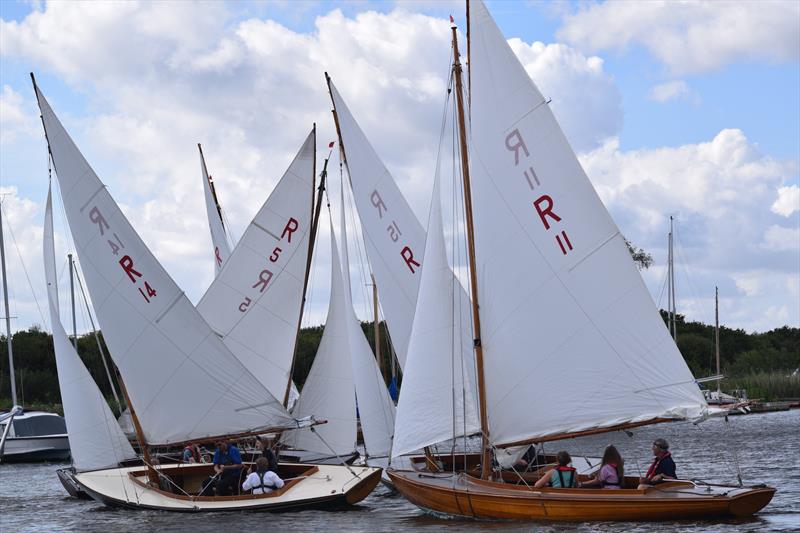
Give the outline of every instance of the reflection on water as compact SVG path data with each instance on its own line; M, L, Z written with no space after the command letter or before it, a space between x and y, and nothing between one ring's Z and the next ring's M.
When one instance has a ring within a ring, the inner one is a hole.
M441 519L426 514L381 485L359 505L347 511L305 511L273 514L239 512L196 515L111 509L94 502L74 500L67 496L56 477L55 470L63 465L40 464L36 465L0 465L0 531L37 531L70 530L114 532L135 530L181 531L190 529L197 533L208 531L249 531L278 529L304 531L318 530L367 532L500 530L507 531L581 531L646 532L656 528L655 524L629 523L601 523L557 524ZM800 525L800 410L736 417L727 424L717 418L696 426L686 423L665 424L634 430L632 437L620 432L549 444L548 452L563 448L574 454L600 455L607 444L616 444L626 461L626 471L632 475L645 471L650 461L650 444L655 437L664 437L669 441L680 477L732 483L736 481L738 461L745 484L764 482L778 487L778 492L770 505L751 520L703 522L685 521L658 524L657 530L711 531L799 531Z

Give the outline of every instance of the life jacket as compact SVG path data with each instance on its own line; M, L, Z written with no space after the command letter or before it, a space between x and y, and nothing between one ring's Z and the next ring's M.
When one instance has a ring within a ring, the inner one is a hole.
M616 477L616 482L614 482L603 480L602 485L603 487L610 486L615 487L622 488L623 482L623 478L619 474L617 467L618 465L614 463L607 463L607 465L612 466L614 470Z
M550 482L551 486L555 488L572 488L575 483L576 469L572 467L559 466L554 470L557 476L551 475ZM569 472L568 483L565 480L564 473Z
M196 463L200 463L201 461L201 457L198 448L195 446L189 446L187 445L184 450L184 452L188 450L191 456L195 461Z
M668 457L672 457L670 452L666 452L662 457L656 457L651 465L648 469L647 473L645 477L649 479L655 475L656 471L662 460Z
M264 489L277 490L278 487L272 484L264 484L264 476L270 471L265 471L263 472L255 472L259 478L260 484L252 489L254 494L256 489L261 489L262 494L268 492Z

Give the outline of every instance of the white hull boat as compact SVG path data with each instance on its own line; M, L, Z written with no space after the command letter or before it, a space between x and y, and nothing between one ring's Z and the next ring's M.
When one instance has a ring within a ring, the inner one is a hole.
M299 508L335 508L355 504L362 500L372 491L379 481L381 474L381 468L280 463L279 474L285 481L284 487L267 494L257 495L245 494L230 496L199 496L198 494L213 472L213 464L188 464L156 466L165 490L148 486L146 469L141 466L114 468L77 473L74 478L78 485L94 499L108 506L182 512L226 511L239 510L281 511Z

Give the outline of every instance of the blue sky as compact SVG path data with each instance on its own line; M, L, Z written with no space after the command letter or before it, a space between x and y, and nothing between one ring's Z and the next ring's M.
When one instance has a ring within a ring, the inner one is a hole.
M322 70L330 70L360 121L422 220L427 210L431 147L442 99L435 89L447 63L448 14L463 24L462 2L93 3L50 3L0 2L2 22L0 184L14 188L5 207L40 300L44 294L38 250L47 174L45 154L28 72L35 71L39 84L87 157L171 273L195 302L211 280L213 265L204 263L207 240L199 189L194 146L198 139L209 145L208 162L231 177L230 189L220 191L235 233L239 235L284 167L307 121L316 120L330 132ZM487 1L489 9L535 81L553 101L553 108L589 175L624 234L654 254L657 265L643 275L656 301L660 303L668 215L676 215L680 253L686 264L679 267L679 307L689 318L710 322L713 317L713 285L721 286L723 323L753 331L800 323L800 184L800 9L796 2L728 3L568 3ZM12 266L10 276L16 287L16 328L42 322L21 270ZM324 289L320 289L316 308L324 317Z

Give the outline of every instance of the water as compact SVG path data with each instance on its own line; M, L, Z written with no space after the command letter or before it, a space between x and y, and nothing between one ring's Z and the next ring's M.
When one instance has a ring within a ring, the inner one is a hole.
M650 444L655 437L664 437L670 442L680 477L729 482L735 482L737 457L745 484L766 482L779 489L770 505L752 519L707 522L689 521L658 523L598 523L560 524L440 519L428 515L381 485L362 503L346 511L309 511L282 513L221 513L188 515L175 513L113 509L94 502L68 498L54 472L63 465L49 464L27 465L0 465L0 532L73 530L113 532L138 530L179 531L252 531L261 530L385 532L502 530L507 531L613 531L618 532L677 531L800 531L800 409L786 412L732 417L729 426L717 418L696 426L686 423L665 424L634 430L632 438L619 432L551 444L550 452L562 447L574 454L600 455L607 444L616 444L626 461L626 473L637 474L637 467L645 471L650 461Z

